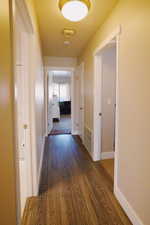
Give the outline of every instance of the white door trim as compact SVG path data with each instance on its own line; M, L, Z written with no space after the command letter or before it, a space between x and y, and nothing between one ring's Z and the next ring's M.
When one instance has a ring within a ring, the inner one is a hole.
M118 181L119 173L118 175L119 169L118 171L119 159L119 149L118 145L119 137L119 88L119 63L118 65L119 59L119 46L120 42L121 26L118 26L112 33L96 50L93 55L94 57L94 90L94 103L94 114L93 118L94 122L93 139L93 160L97 161L98 160L105 158L109 155L109 157L113 157L113 155L111 152L107 154L101 154L100 149L101 145L100 140L100 132L99 123L100 119L98 115L101 110L101 103L99 97L99 90L97 90L101 88L97 85L97 81L100 85L102 74L102 68L100 71L100 64L102 63L100 54L103 49L104 48L114 39L116 39L116 59L117 57L116 64L116 118L115 131L116 129L115 136L115 149L114 156L115 160L114 171L114 193L120 204L134 225L143 225L143 223L126 198L127 197L123 194L118 186Z
M73 71L70 73L72 73L71 78L71 130L72 128L71 132L73 136L75 133L75 95L74 97L75 89L75 76Z
M101 145L101 141L100 122L101 118L99 114L100 112L101 114L101 104L100 100L101 92L101 88L100 84L102 84L102 68L101 64L102 64L101 56L97 55L95 55L94 58L94 79L93 96L93 118L93 137L92 135L93 141L92 139L93 147L93 160L96 161L100 160L101 158L100 159L101 154L100 153Z
M45 122L46 132L46 136L48 136L48 69L45 69L44 74L44 80L45 84L44 85L45 89L43 90L45 90L44 95L45 93Z
M85 109L83 108L85 108L84 99L84 64L85 66L84 62L81 62L81 64L79 66L80 71L78 72L80 73L79 76L80 76L79 79L80 85L79 83L80 88L81 100L82 101L81 105L79 104L79 118L82 117L81 130L80 130L82 142L84 143L84 113ZM82 109L80 109L81 106ZM80 123L80 118L79 121ZM79 97L80 99L80 96Z
M116 68L117 66L116 73L116 121L115 128L116 126L115 141L115 169L114 182L114 186L116 186L118 182L118 133L118 126L119 114L118 110L119 94L119 89L118 84L119 80L118 61L119 57L118 56L119 44L119 40L121 32L121 26L118 26L114 32L98 47L94 53L94 91L93 95L94 109L93 122L94 120L93 131L93 141L92 139L93 147L93 160L95 161L100 160L102 159L101 148L101 139L100 122L101 118L98 113L101 113L101 101L99 96L101 96L101 90L100 86L102 78L102 65L101 67L102 62L101 55L100 55L102 50L114 39L116 39L116 47L117 49L116 54L117 60Z
M120 37L121 31L121 25L117 26L115 30L100 44L96 49L93 54L93 56L97 56L103 48L105 48L113 39L118 37L119 35Z
M32 56L33 48L32 50L33 45L32 43L33 39L34 31L31 19L29 15L27 6L24 0L14 0L13 3L13 55L14 59L13 63L14 71L14 102L15 122L15 143L16 153L18 152L17 137L18 137L17 120L17 105L18 103L16 91L17 91L17 85L16 60L16 46L17 48L16 41L15 33L16 31L16 12L18 11L26 27L29 36L30 52L31 50L30 62L29 71L32 71L32 62L33 58ZM36 162L37 164L36 153L36 145L35 124L35 107L34 109L35 101L34 95L35 95L33 86L34 84L34 78L31 76L29 76L29 84L30 82L29 90L31 97L29 103L29 108L30 112L29 119L30 134L32 133L32 135L30 135L30 140L31 140L30 145L31 152L29 156L31 163L31 167L29 172L28 170L28 174L31 176L29 188L30 196L36 196L38 191L37 177ZM17 153L16 156L16 168L17 180L16 178L17 186L17 219L18 223L19 223L21 216L20 194L19 175L19 158Z

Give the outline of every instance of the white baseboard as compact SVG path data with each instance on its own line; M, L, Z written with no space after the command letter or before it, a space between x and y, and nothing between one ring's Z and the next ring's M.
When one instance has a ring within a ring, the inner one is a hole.
M79 135L79 131L77 130L72 130L71 134L74 135Z
M84 141L82 143L85 149L88 153L91 159L94 161L92 153L87 149L86 144ZM95 161L97 161L96 159Z
M97 155L91 154L92 158L94 162L99 161L100 161L100 159L99 155Z
M102 152L101 154L101 158L102 160L105 159L110 159L114 158L114 152Z
M43 158L44 154L45 142L45 137L47 136L46 134L43 138L42 149L40 161L38 172L38 176L37 187L37 196L38 194L40 185L40 181L42 169Z
M125 197L121 191L117 188L115 188L114 193L117 199L124 210L129 218L133 224L134 225L144 225L144 224L138 216L134 210Z

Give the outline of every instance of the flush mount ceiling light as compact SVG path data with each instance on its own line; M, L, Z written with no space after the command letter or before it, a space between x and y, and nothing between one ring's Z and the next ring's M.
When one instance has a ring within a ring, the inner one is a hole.
M59 7L63 16L67 19L71 21L76 22L81 20L86 17L89 11L91 5L90 0L59 0Z

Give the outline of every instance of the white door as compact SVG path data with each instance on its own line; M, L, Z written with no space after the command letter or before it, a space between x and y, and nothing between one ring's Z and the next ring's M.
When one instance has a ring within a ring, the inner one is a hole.
M78 70L79 74L79 134L82 141L83 143L84 141L84 63L81 63L79 66Z
M17 117L16 115L17 121L17 139L18 153L19 173L20 199L21 209L22 213L23 211L27 197L28 197L32 194L31 189L32 191L31 183L32 185L31 162L31 151L30 132L29 119L30 121L29 104L29 99L30 95L29 90L29 58L30 54L29 52L30 48L29 43L29 36L26 30L26 28L21 17L21 15L17 14L16 17L16 31L15 35L16 51L16 65L15 69L16 75L16 88L15 93L17 109L16 108Z

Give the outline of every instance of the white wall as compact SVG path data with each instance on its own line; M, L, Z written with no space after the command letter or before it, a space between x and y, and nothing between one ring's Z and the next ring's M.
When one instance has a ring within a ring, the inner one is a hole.
M64 67L68 68L71 67L75 67L77 63L77 59L76 58L68 57L50 57L46 56L45 58L44 56L44 61L45 67Z
M116 93L116 46L112 47L106 48L102 54L102 152L110 152L114 151L114 145L115 117L115 113Z

